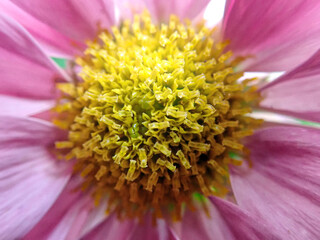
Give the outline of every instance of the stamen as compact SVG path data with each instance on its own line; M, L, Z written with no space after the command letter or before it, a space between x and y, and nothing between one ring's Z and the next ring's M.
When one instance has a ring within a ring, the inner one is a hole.
M135 16L132 24L128 21L124 21L119 28L113 27L112 32L102 31L97 40L90 42L82 57L77 58L76 62L82 69L74 83L60 83L56 86L62 93L55 110L60 116L53 121L57 126L68 130L68 139L56 143L56 148L61 150L66 160L75 159L74 173L82 174L84 181L82 189L91 191L97 205L107 195L109 200L107 211L116 210L120 216L133 217L141 217L148 209L153 209L156 217L161 217L166 208L174 218L180 218L183 203L193 209L193 194L224 196L229 188L228 164L238 165L242 162L230 159L228 152L235 151L240 155L244 149L240 139L253 133L253 127L257 127L260 122L245 115L251 112L251 107L258 102L259 96L254 87L249 86L250 81L238 81L243 73L234 73L233 69L236 61L232 61L232 52L223 52L227 42L214 43L212 31L203 26L194 27L190 23L182 24L176 16L171 16L169 24L158 26L153 24L148 13L144 13L140 16ZM169 211L170 206L174 206L174 211Z

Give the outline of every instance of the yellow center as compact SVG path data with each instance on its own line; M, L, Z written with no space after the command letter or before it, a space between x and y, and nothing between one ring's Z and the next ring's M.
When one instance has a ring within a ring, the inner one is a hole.
M211 195L224 196L229 189L228 164L239 164L228 156L229 151L243 151L243 146L238 139L252 134L252 129L258 122L245 115L251 111L252 104L256 103L258 96L254 88L246 86L249 81L237 81L243 74L232 72L236 61L230 61L231 52L223 53L226 43L214 44L212 31L203 26L193 26L189 23L182 24L175 15L171 17L168 25L155 26L147 13L135 17L133 23L126 21L118 28L113 28L111 33L104 30L96 41L89 42L83 56L75 61L81 67L80 80L70 83L57 84L62 93L55 110L61 114L54 122L59 126L69 131L68 140L56 143L57 149L64 149L66 159L76 159L74 170L84 177L83 189L90 189L97 205L103 198L108 198L108 209L117 211L120 216L136 217L142 215L151 208L156 217L161 217L163 210L174 209L171 214L179 219L182 203L192 207L192 194L200 193L206 196Z

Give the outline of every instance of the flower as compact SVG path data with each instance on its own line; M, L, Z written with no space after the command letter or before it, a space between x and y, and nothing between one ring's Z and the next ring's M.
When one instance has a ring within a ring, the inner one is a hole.
M0 237L6 239L206 239L317 239L320 235L317 225L319 217L319 149L320 131L316 128L266 123L252 133L258 121L246 115L250 110L256 108L319 122L319 106L317 82L320 54L318 50L319 32L318 12L320 5L317 1L271 1L264 3L256 1L233 0L227 1L220 35L216 29L214 38L209 29L189 24L181 24L179 19L193 19L203 11L209 1L144 1L154 20L140 10L144 8L144 2L113 1L109 0L81 1L14 0L1 2L0 29L1 108L0 127L1 224ZM241 71L286 72L270 84L255 79L240 81ZM65 69L58 68L48 56L62 56L69 59L70 65ZM132 26L122 18L132 18L132 11L141 13L140 17L134 17ZM228 158L230 150L234 150L244 160ZM122 19L117 23L114 8L116 4ZM250 155L245 154L242 143L250 150ZM183 203L187 206L181 214ZM106 208L111 211L105 215ZM262 85L251 85L256 82Z

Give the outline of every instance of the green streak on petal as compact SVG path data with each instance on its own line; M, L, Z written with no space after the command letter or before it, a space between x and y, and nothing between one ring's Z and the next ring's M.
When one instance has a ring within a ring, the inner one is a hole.
M66 59L60 58L56 58L52 57L52 58L57 65L58 63L58 66L64 69L66 68Z
M320 127L320 123L319 123L308 121L297 119L298 123L299 122L303 125L315 127L319 128Z

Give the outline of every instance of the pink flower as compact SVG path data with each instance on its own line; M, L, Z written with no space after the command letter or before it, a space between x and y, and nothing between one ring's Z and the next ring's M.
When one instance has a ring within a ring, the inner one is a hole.
M171 13L183 18L195 19L208 4L207 0L166 1L148 0L143 1L81 0L14 0L0 2L0 146L0 239L194 239L320 239L320 197L320 130L315 128L282 124L265 124L242 142L250 149L251 167L245 162L240 166L230 165L231 198L210 196L206 211L186 209L180 222L173 222L170 217L157 220L157 225L152 224L151 213L145 214L141 223L135 219L119 220L114 212L105 215L105 205L94 206L92 197L86 191L76 190L82 179L72 172L73 163L59 160L54 146L55 142L66 139L67 132L59 129L50 122L48 110L55 106L58 98L55 88L57 82L68 82L77 69L69 67L66 71L60 68L47 56L64 57L72 61L86 49L85 40L96 38L98 30L109 29L119 22L114 11L115 4L122 18L131 17L132 11L139 12L147 6L155 22L168 22ZM259 90L263 98L257 108L316 122L320 122L320 88L318 78L320 74L320 52L318 48L320 41L320 2L316 0L268 1L246 0L227 0L220 36L215 38L231 40L228 48L237 56L251 56L237 67L246 71L264 72L285 71L283 75L271 83L262 85Z

